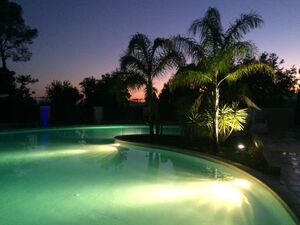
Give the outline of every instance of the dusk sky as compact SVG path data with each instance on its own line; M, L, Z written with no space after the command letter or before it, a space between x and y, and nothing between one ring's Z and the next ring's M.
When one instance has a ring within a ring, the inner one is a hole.
M300 65L299 57L300 51L300 0L172 0L76 0L14 0L23 7L26 24L38 29L39 35L30 47L33 54L32 58L29 62L8 63L8 67L20 74L30 74L40 81L32 87L39 96L44 96L45 86L53 80L70 80L75 86L86 77L91 76L98 78L103 74L115 70L118 66L120 57L127 47L130 37L137 32L144 33L151 38L162 37L168 37L179 34L187 35L187 30L193 20L203 16L209 6L217 7L221 13L224 29L242 13L248 13L254 10L263 17L265 24L259 29L250 32L245 39L254 41L260 51L274 52L284 59L286 68L295 65L298 69ZM156 82L158 90L170 77L166 75ZM142 97L136 93L134 97Z

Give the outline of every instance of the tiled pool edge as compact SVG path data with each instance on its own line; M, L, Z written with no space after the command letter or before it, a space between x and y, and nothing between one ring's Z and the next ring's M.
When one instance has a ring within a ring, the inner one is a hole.
M272 194L284 207L296 223L300 225L300 214L297 208L292 199L293 199L292 193L283 185L273 180L268 176L250 168L238 163L232 162L232 161L215 156L187 149L166 146L164 145L153 144L149 144L131 141L126 140L126 135L118 136L114 137L115 142L126 145L132 145L146 147L157 147L164 150L169 151L180 153L202 158L213 162L220 163L225 166L229 167L229 168L237 170L247 176L251 179L254 180L262 185L272 193Z

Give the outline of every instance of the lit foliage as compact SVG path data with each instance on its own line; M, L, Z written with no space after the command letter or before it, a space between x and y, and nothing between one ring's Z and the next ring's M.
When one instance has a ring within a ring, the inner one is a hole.
M189 138L192 140L200 136L201 136L201 131L203 127L203 115L195 111L192 111L188 113L186 117L186 134L188 134Z
M228 126L223 126L226 121L221 119L224 118L221 116L223 112L227 115L225 112L230 109L229 106L226 105L220 108L220 92L224 82L231 83L235 82L243 77L248 76L254 73L262 72L273 74L273 69L268 65L261 63L256 63L238 66L233 65L233 58L237 56L235 47L233 45L232 47L220 52L214 57L203 59L203 64L198 67L196 65L192 71L190 66L183 69L176 74L172 81L172 86L174 87L182 85L192 87L202 86L201 92L203 90L210 93L212 105L210 112L212 137L217 144L220 140L224 140L231 134L234 129L231 127L227 129ZM254 105L248 97L244 96L245 102ZM234 105L232 105L231 110L238 112Z
M174 44L177 49L187 55L191 61L191 64L181 67L172 80L171 86L175 87L179 86L200 87L200 92L204 90L210 94L211 102L211 108L210 112L212 125L214 145L216 150L219 142L220 136L223 137L222 131L229 132L221 126L226 122L221 119L222 108L220 110L220 91L226 82L230 83L235 82L243 77L253 74L254 72L265 71L270 74L273 74L273 69L269 66L263 63L250 63L246 65L239 64L243 59L253 55L255 51L254 45L250 42L242 41L243 36L251 30L261 26L263 22L260 16L256 13L244 14L238 19L224 32L219 11L215 8L209 8L204 17L195 20L192 24L189 30L195 36L200 35L200 43L192 38L186 38L178 36L173 39ZM227 105L223 110L229 110Z
M243 130L246 123L247 117L248 116L247 109L239 109L238 104L234 102L231 106L227 105L220 107L219 116L219 136L221 141L225 141L234 131L241 131ZM211 135L213 135L213 117L211 112L207 111L206 112L203 116L205 116L204 117L203 121L208 128Z
M190 112L187 116L187 123L195 125L201 125L202 123L202 117L200 113L196 112L192 112L194 111Z
M235 131L242 131L246 123L247 117L248 116L247 109L239 109L238 103L234 103L231 105L224 105L219 108L219 135L220 141L224 141ZM210 135L213 136L214 121L213 112L207 110L203 113L199 113L195 111L188 113L186 122L192 130L192 132L196 132L200 128L207 127Z

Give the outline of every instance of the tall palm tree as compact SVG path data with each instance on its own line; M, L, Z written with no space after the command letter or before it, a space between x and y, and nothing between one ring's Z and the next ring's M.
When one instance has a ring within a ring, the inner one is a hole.
M191 58L191 64L180 69L172 81L172 86L184 85L205 86L207 90L211 93L212 101L213 133L214 147L216 151L219 141L219 120L220 98L220 89L224 82L233 82L243 77L258 71L265 70L272 74L273 72L272 68L262 63L257 63L242 65L238 64L241 60L250 55L253 55L255 48L251 42L241 41L244 35L254 28L260 27L263 21L257 13L243 14L224 32L219 12L216 8L209 8L204 17L194 20L189 30L194 36L199 35L200 39L199 43L193 38L187 38L178 36L173 39L177 49L184 51Z
M199 35L200 41L201 46L206 50L206 54L214 56L221 49L225 49L233 43L241 42L245 34L246 34L253 29L260 27L263 23L261 16L254 12L247 14L241 14L240 18L236 19L234 23L232 23L228 29L224 31L221 21L221 17L219 11L215 8L209 7L204 16L193 21L188 31L194 36ZM250 44L246 42L245 44Z
M154 132L155 109L157 104L156 101L156 90L153 85L154 79L162 76L165 71L180 63L183 58L181 55L172 48L172 44L170 40L161 38L157 38L152 42L147 36L143 34L138 33L133 35L130 41L127 49L124 55L120 58L121 69L122 73L126 75L126 79L130 87L135 89L144 88L146 102L148 109L150 135L153 136Z

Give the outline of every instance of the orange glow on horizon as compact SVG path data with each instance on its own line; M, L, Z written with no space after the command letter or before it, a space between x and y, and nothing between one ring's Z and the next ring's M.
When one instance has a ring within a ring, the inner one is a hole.
M154 81L154 86L157 90L157 96L159 95L161 91L164 86L165 82L166 84L170 78L172 74L173 73L169 72L164 76L159 78ZM131 96L130 98L131 100L136 99L140 100L145 101L144 91L142 87L140 90L134 90L130 91Z
M131 95L130 100L140 100L144 101L145 99L144 94L145 93L141 90L137 91L131 91L130 93Z

